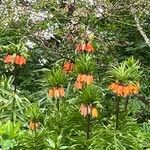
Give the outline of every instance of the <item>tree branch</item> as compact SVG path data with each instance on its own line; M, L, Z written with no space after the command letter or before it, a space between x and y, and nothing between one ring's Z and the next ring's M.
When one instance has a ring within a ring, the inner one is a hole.
M150 47L150 40L147 36L145 32L144 32L139 20L139 19L136 14L133 14L135 22L136 22L137 29L138 29L140 33L143 37L147 45Z

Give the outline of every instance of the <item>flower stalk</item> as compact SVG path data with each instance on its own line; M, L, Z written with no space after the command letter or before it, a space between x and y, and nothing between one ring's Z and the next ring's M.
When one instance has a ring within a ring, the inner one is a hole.
M56 101L56 105L58 112L60 110L59 103L59 99L57 97Z
M91 114L87 115L87 141L90 137L90 115Z
M119 106L120 100L117 96L116 101L116 129L118 129L119 119L119 113L120 109Z
M15 107L16 103L15 96L17 89L17 77L16 79L17 75L16 64L14 67L14 74L13 72L14 76L14 92L13 90L14 94L14 97L12 103L12 114L11 121L14 122L15 120Z
M127 110L129 101L129 96L126 97L125 106L125 111L127 114Z

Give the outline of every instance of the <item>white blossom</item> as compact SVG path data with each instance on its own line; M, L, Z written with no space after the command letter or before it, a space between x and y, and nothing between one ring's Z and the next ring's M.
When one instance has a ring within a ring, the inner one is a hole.
M33 23L36 23L40 21L44 21L48 16L48 11L34 12L33 10L30 15L30 19L31 19ZM52 18L52 15L51 16Z
M27 42L25 44L26 46L32 49L37 45L33 42L29 40L27 40Z
M47 60L43 58L38 60L40 61L39 62L41 66L44 66L45 63L46 65L47 61Z
M91 5L91 6L95 4L94 1L96 0L82 0L82 2L86 2L87 5Z
M34 3L38 1L36 0L24 0L24 1L30 3Z
M49 25L48 23L48 28L46 29L35 33L35 35L41 38L46 40L50 40L51 38L55 38L55 37L54 33L55 35L54 31L57 27L58 29L58 24L57 23L53 25Z
M98 6L96 9L95 14L97 17L101 18L103 16L104 10L102 7Z
M3 18L8 17L8 12L7 5L2 3L1 5L0 3L0 16L3 17Z
M88 0L88 2L90 5L94 5L94 0Z
M13 18L12 19L17 22L20 18L20 17L29 13L30 12L28 8L27 7L19 6L15 6L13 9L13 13L12 14Z
M47 30L43 30L39 32L35 33L35 35L43 39L48 40L55 37L54 35L54 31L53 30L45 29Z
M16 8L14 9L13 20L17 22L19 19L20 15L19 14L19 10Z

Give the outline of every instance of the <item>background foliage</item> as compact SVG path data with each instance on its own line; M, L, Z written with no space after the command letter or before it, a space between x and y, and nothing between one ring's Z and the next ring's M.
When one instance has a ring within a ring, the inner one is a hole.
M86 0L5 0L0 1L0 16L1 20L0 25L0 87L0 144L3 150L36 150L57 150L61 149L82 150L139 150L150 149L150 89L150 68L149 64L150 58L150 28L150 4L149 0ZM119 129L115 129L115 106L116 96L110 92L107 88L111 81L107 73L112 65L117 68L120 63L132 56L140 65L141 76L135 76L139 79L140 90L139 94L130 97L127 114L123 110L125 101L122 97L120 101ZM27 59L27 64L16 68L16 76L12 66L4 65L3 58L9 52L4 49L12 43L16 45L22 43L28 49L28 53L23 53ZM90 96L95 97L94 103L98 108L99 115L97 119L91 118L90 127L90 138L86 140L87 124L87 120L79 113L80 104L87 101ZM85 88L85 91L75 90L74 85L78 73L82 73L82 69L84 73L92 73L94 77L94 87ZM75 51L76 45L88 41L92 41L95 51L91 54L83 56ZM48 96L48 89L53 86L57 86L57 79L60 85L65 88L65 96L63 97L57 100ZM69 74L65 74L61 69L65 60L72 60L76 65L74 73ZM32 130L30 124L32 120L39 124L37 130ZM50 73L49 77L45 78L46 72ZM59 100L59 111L57 106ZM13 91L16 86L16 92Z

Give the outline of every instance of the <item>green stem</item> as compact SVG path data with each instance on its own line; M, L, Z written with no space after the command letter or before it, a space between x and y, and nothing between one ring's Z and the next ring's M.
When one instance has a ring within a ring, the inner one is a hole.
M87 141L90 137L90 113L87 117Z
M129 101L129 96L126 97L125 106L125 111L127 114L127 109Z
M14 122L15 120L15 102L16 104L15 96L17 88L17 83L16 74L17 76L16 72L17 74L16 70L16 66L15 65L14 72L14 97L12 103L12 114L11 121Z
M35 150L36 150L37 140L36 142L37 137L36 136L37 130L36 132L36 128L35 126L34 133L34 143L35 145L34 146Z
M59 98L57 98L56 102L57 110L59 111L60 110L59 105Z
M118 129L119 116L119 103L120 101L118 97L117 96L116 103L116 129Z

